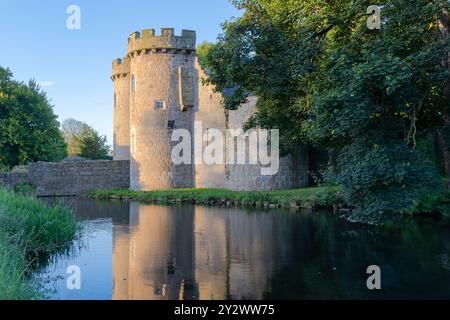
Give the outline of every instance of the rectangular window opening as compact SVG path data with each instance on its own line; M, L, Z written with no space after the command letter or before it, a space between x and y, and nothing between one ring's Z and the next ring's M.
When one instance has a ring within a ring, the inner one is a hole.
M161 110L165 109L165 102L161 100L157 100L156 102L155 100L155 109Z
M168 128L169 130L173 130L176 129L176 125L174 120L169 120L168 123Z

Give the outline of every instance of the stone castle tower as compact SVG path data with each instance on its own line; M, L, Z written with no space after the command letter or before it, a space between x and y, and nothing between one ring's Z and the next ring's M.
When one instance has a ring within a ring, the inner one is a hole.
M298 157L288 157L280 159L280 171L277 175L263 177L259 175L260 165L174 165L171 160L172 147L179 142L171 142L173 129L186 129L194 136L194 121L201 121L203 125L202 134L206 133L209 128L224 130L242 127L255 108L256 98L251 99L240 110L226 112L223 107L221 94L214 91L211 86L203 85L202 80L206 75L199 64L196 55L196 31L182 30L180 37L176 35L173 28L162 28L160 35L156 35L154 28L132 33L128 39L128 51L126 57L113 61L112 72L112 79L114 83L114 160L130 160L130 185L132 190L145 191L178 188L225 188L237 190L266 190L297 187L307 185L308 153L303 150ZM194 146L194 137L190 145Z
M151 29L133 33L128 40L128 53L126 57L113 63L113 76L115 91L114 158L118 160L131 159L131 188L135 190L148 190L193 187L194 175L193 165L182 165L176 166L171 163L171 152L172 148L171 135L173 129L186 129L192 133L194 121L194 71L196 36L195 32L183 30L181 36L176 36L173 29L163 28L160 36L155 34L155 30Z
M127 56L127 58L115 60L113 63L113 73L112 78L114 82L114 160L130 160L130 81L130 60Z

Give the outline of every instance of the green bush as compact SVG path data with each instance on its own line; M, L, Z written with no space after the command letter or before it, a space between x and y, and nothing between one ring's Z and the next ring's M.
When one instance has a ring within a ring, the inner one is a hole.
M426 195L438 192L439 188L439 178L433 165L423 159L419 153L410 149L405 145L401 146L395 145L376 145L369 147L362 143L358 144L354 143L351 147L342 150L337 161L337 165L328 178L341 186L347 203L355 207L351 219L352 221L373 224L382 224L388 221L396 221L401 220L405 211L417 200Z
M450 190L442 190L441 192L430 194L423 197L419 200L414 203L414 204L408 212L412 214L436 213L448 218L450 217Z

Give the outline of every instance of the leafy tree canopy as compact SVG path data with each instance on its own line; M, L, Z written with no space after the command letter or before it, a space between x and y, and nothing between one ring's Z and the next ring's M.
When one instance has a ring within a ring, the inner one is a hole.
M33 79L27 84L15 81L11 72L7 69L0 67L0 167L5 167L10 168L16 165L27 164L28 162L43 161L58 161L64 158L66 154L66 146L63 138L59 130L59 124L50 103L45 94L39 87Z
M209 52L214 46L214 44L207 41L205 41L197 46L197 55L199 59L200 64L203 66L207 65L206 64L206 59Z
M224 25L224 30L216 45L210 49L204 61L210 71L210 82L220 90L237 86L234 95L225 98L225 108L234 109L247 99L249 92L258 96L258 110L247 125L281 129L282 149L288 153L293 146L305 141L327 148L331 157L326 177L342 186L349 202L358 209L352 219L373 223L398 218L419 197L438 188L439 182L435 167L425 159L417 149L417 140L429 132L446 127L443 118L450 113L448 89L450 74L443 61L445 53L450 50L448 38L442 36L439 22L444 12L450 8L447 0L408 0L360 1L336 0L241 0L232 2L244 11L243 16ZM370 30L367 26L367 8L375 3L382 7L382 30Z
M110 152L111 152L110 147L107 143L107 137L101 135L89 125L83 122L72 119L67 119L62 123L61 129L67 143L69 156L79 156L84 158L93 160L102 159L111 159Z

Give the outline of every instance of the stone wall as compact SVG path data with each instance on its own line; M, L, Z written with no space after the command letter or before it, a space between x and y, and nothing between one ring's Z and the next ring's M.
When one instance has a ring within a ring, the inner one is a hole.
M253 165L247 164L243 165L237 164L226 164L226 175L225 188L230 190L241 191L264 191L305 187L309 185L308 171L309 165L308 150L308 146L299 146L297 154L279 158L279 170L277 174L265 176L261 174L262 164ZM256 110L257 97L249 97L247 103L242 105L239 109L235 110L229 112L227 127L230 129L238 129L243 128L245 124L251 116ZM227 160L230 152L227 142ZM247 144L246 157L248 160L249 152Z
M28 165L28 173L4 173L0 174L0 185L12 188L19 184L28 183L36 186L38 196L72 196L79 195L86 191L96 189L112 189L129 188L130 182L130 168L129 161L77 161L73 162L47 163L45 162L32 163Z
M28 183L30 183L29 174L27 173L19 173L10 172L6 173L0 173L0 186L4 186L8 187L13 188L17 185Z
M198 188L223 188L240 191L252 191L265 190L288 189L308 186L308 146L300 146L297 155L280 158L280 166L278 174L271 176L263 176L261 173L261 165L251 165L247 164L241 165L234 164L202 165L196 164L195 186ZM202 85L201 79L208 77L197 62L196 69L199 70L198 89L198 103L199 107L195 115L195 121L201 121L202 125L203 135L210 128L221 130L226 138L229 139L226 133L226 129L241 129L247 121L256 110L257 97L249 97L247 103L242 105L238 110L229 111L227 117L223 105L223 98L221 94L214 91L213 87L209 85ZM229 143L225 143L225 147L224 154L227 159L230 151L227 148ZM206 147L205 142L202 147ZM248 159L248 149L246 158Z
M280 157L278 174L265 176L261 174L262 165L227 165L227 172L226 189L237 191L264 191L290 189L307 187L309 185L308 172L308 146L303 146L299 148L299 152L294 156Z
M199 106L195 115L195 121L202 122L202 135L206 135L209 129L214 129L221 130L225 137L226 121L225 110L222 103L223 98L221 94L215 91L213 85L204 84L202 80L207 78L207 76L200 65L197 58L196 65L198 72L197 87L198 85L198 95L196 104ZM217 188L221 189L225 188L225 165L223 164L208 165L204 164L196 164L195 169L195 186L198 188ZM204 140L202 143L202 150L208 145ZM198 133L199 128L197 126L195 133Z

